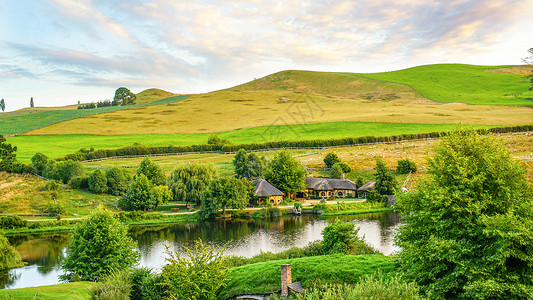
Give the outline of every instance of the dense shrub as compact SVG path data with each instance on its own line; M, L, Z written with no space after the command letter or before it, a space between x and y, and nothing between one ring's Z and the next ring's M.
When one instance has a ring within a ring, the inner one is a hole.
M130 299L130 294L132 290L132 278L131 274L129 270L124 270L120 271L114 271L105 277L98 283L91 288L91 299L98 300L126 300Z
M11 216L0 216L0 228L3 229L14 229L27 227L27 221L18 216L14 216L10 215Z
M377 190L371 190L366 192L366 200L369 202L384 202L384 198L386 198L386 196L382 196Z
M359 228L355 229L355 224L350 222L343 222L338 219L336 219L334 223L329 224L322 232L324 239L322 250L324 254L344 253L356 255L377 253L377 251L370 246L366 244L364 240L360 239L357 235Z
M278 217L282 217L283 213L279 208L275 207L266 207L254 212L251 216L252 218L265 219L270 219Z
M108 188L107 183L107 179L105 174L103 170L97 169L90 175L88 180L89 190L94 193L97 194L101 194L107 192Z
M85 169L81 163L77 161L69 160L65 160L67 161L62 161L57 163L57 167L56 171L51 178L59 180L65 184L69 182L73 177L79 176L83 176L85 173Z
M118 167L114 166L106 170L106 176L108 189L108 193L114 195L119 196L124 194L127 190L132 180L131 176L125 169Z
M12 268L18 267L23 265L20 256L13 246L9 243L8 239L7 239L0 230L0 271L3 271Z
M346 173L350 173L351 172L351 168L347 163L343 162L340 162L335 164L339 165L342 170L342 172L346 174Z
M335 164L341 162L337 154L335 153L331 152L327 154L323 160L325 164L328 168L330 168Z
M72 189L89 189L89 176L76 176L78 177L73 177L69 183Z
M122 222L134 222L146 220L157 220L165 218L166 217L162 213L156 212L133 211L125 212L127 211L125 211L121 211L115 216Z
M337 163L333 165L330 171L330 178L336 179L340 179L342 177L343 171L341 167L338 163Z
M402 159L397 161L397 172L400 174L414 173L417 171L417 167L416 164L408 159Z

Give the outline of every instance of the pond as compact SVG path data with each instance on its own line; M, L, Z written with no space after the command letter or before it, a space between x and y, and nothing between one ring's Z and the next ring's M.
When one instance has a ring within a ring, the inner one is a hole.
M130 229L130 234L138 244L138 249L141 253L140 266L148 267L158 270L166 263L166 248L173 250L179 249L180 245L191 246L197 238L217 247L227 244L225 254L251 257L261 252L279 252L294 247L302 247L313 241L322 239L321 231L330 223L334 221L336 217L299 216L288 216L272 220L258 220L248 219L226 220L217 220L185 224L160 225L152 226L135 226ZM5 274L0 274L0 288L17 288L55 284L60 282L58 276L63 273L59 266L60 260L70 240L70 233L10 236L9 240L16 248L27 265L23 267L14 269ZM397 213L377 213L371 214L344 216L338 216L341 220L354 222L359 229L359 235L375 248L386 255L392 254L399 249L393 244L393 237L399 225L399 217Z

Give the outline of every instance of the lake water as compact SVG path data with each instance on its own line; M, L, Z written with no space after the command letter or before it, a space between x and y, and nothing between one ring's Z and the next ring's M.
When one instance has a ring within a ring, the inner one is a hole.
M321 231L330 223L334 221L336 217L296 216L288 216L279 219L266 221L256 221L251 219L229 220L218 220L186 224L143 226L132 227L130 233L138 245L138 249L141 253L140 265L158 270L166 263L166 248L173 250L179 249L180 245L191 246L198 237L216 247L229 243L224 254L251 257L261 252L279 252L294 247L302 247L313 241L322 239ZM0 274L0 288L17 288L47 285L59 283L58 276L63 273L59 266L60 259L70 241L70 233L13 236L8 239L16 248L27 265L23 267L14 269L5 274ZM341 220L354 222L359 229L359 235L375 248L387 256L399 249L393 244L394 234L399 225L399 216L395 213L376 213L370 214L347 216L338 216Z

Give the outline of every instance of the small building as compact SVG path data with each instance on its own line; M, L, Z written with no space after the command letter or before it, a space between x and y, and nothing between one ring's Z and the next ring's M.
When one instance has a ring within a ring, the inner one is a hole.
M344 178L340 179L321 178L311 177L306 177L305 184L306 182L306 190L300 194L306 198L328 198L332 197L339 198L356 197L357 193L357 188L356 184L352 181Z
M375 190L375 181L370 181L357 189L358 194L360 198L366 198L366 192L373 190Z
M260 179L255 179L251 181L255 188L253 196L257 199L258 204L262 204L266 201L272 205L276 205L281 203L283 199L284 193L275 187L266 180L262 178Z

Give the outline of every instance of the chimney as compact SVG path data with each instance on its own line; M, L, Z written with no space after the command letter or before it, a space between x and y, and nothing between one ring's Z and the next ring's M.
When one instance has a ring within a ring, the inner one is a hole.
M281 267L281 297L283 298L287 298L289 290L288 286L293 283L292 282L291 265L289 264L282 264Z
M345 175L343 172L341 175L341 179L345 179Z

